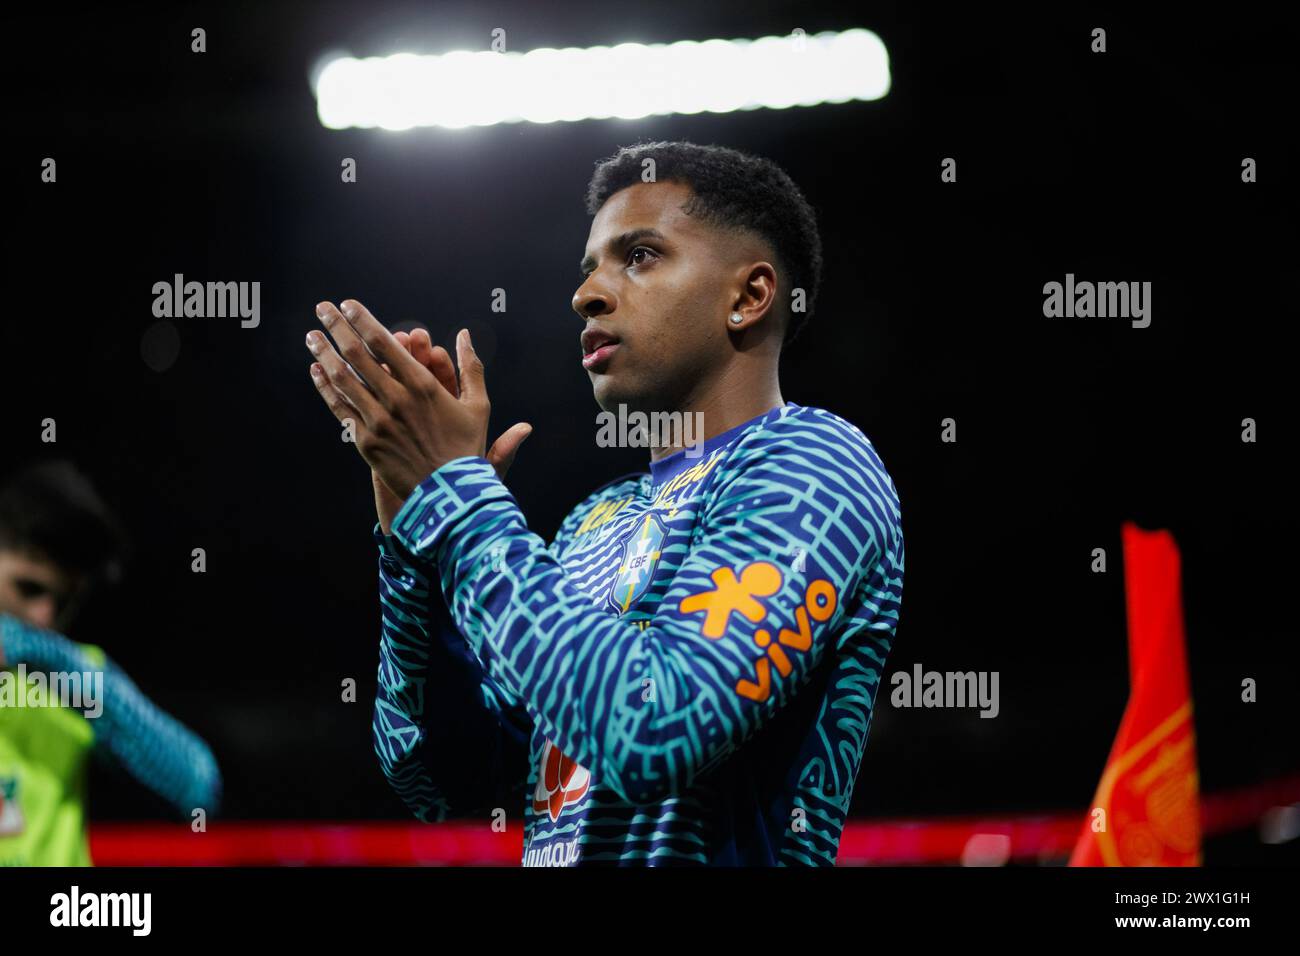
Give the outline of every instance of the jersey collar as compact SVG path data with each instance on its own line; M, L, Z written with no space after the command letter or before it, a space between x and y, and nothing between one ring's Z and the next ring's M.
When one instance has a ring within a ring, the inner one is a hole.
M650 461L650 472L653 487L661 486L686 470L706 460L717 450L729 444L749 429L784 414L799 407L793 402L786 403L719 434L705 440L702 444L702 448L687 448L660 459ZM693 453L688 458L688 452Z

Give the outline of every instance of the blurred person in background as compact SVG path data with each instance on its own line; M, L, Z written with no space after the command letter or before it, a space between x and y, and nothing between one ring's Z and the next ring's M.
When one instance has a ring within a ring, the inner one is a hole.
M85 476L67 462L50 462L27 468L0 490L0 866L91 865L86 819L89 753L122 768L188 818L199 808L209 815L218 811L222 779L212 752L202 739L155 706L98 646L73 641L63 635L94 591L121 578L126 541L118 522ZM72 698L59 690L75 689Z

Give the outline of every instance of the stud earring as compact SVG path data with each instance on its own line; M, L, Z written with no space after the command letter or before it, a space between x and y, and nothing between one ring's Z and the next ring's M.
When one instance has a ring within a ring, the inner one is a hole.
M732 325L740 325L744 320L743 316L737 312L732 312L729 318Z

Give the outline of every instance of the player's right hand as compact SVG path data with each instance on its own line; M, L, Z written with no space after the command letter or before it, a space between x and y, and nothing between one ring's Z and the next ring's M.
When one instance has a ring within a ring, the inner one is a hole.
M437 378L440 383L454 397L459 397L459 388L454 364L447 350L441 346L433 346L428 331L418 328L410 333L399 331L394 333L394 337L408 352ZM487 452L485 457L494 467L499 478L503 480L514 459L519 447L531 432L531 426L524 423L518 423L502 434ZM403 499L389 489L372 468L372 476L378 520L384 534L389 534L392 520L404 504ZM389 371L387 364L383 364L384 371Z

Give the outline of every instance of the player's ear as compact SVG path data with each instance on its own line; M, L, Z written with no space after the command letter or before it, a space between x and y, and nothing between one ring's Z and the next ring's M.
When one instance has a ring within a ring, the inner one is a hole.
M738 267L736 277L738 290L726 321L728 331L739 332L748 330L763 321L779 326L779 310L775 308L777 275L774 266L764 259Z
M777 301L778 278L776 269L771 262L765 260L752 264L746 285L746 291L755 307L775 315L780 312Z

